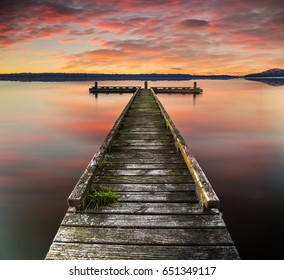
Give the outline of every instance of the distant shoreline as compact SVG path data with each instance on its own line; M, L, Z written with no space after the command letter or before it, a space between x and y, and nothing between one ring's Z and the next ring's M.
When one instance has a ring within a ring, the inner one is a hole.
M201 75L179 74L95 74L73 73L16 73L14 74L0 74L0 81L28 82L81 82L108 81L180 81L203 80L221 80L240 79L244 79L252 81L261 81L265 83L272 82L276 85L284 85L284 77L262 76L254 76L248 75L242 76L220 75Z
M45 81L49 82L56 81L105 81L109 80L116 81L126 80L159 81L182 81L198 79L212 79L225 80L229 79L242 78L242 76L218 75L201 75L179 74L94 74L60 73L19 73L17 74L0 74L0 80L5 81L21 81L25 82L40 81Z
M242 78L250 80L267 80L272 79L280 81L281 85L283 83L281 79L284 79L284 70L279 68L275 68L259 73L239 76L235 75L229 75L225 74L221 75L203 75L181 74L159 74L155 73L147 74L104 74L82 73L60 73L56 72L42 73L32 73L30 72L18 73L0 74L0 81L21 81L25 82L40 81L54 82L59 81L105 81L109 80L114 81L128 80L151 81L180 81L204 79L217 80L225 80Z

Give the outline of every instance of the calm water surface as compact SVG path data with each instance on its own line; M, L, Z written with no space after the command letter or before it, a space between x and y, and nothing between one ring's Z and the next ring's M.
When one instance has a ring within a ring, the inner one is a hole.
M131 94L115 95L99 95L97 99L87 92L92 83L84 82L40 83L0 82L0 127L1 131L0 146L0 259L44 259L67 208L66 200L92 156L102 143L108 132L130 98ZM242 80L216 81L200 80L199 84L204 90L203 94L194 98L190 95L158 95L161 101L172 118L208 177L221 201L221 211L242 259L284 259L282 240L284 232L282 224L284 210L284 86L274 87L263 83ZM174 82L149 82L150 86L192 86L192 81ZM143 85L142 81L100 82L109 85Z

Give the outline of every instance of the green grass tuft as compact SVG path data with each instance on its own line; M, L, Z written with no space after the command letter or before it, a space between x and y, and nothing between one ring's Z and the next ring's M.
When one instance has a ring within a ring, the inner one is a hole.
M99 189L97 190L91 191L86 200L86 204L85 210L92 209L97 209L101 206L112 204L118 201L119 195L114 192L111 190L107 190Z

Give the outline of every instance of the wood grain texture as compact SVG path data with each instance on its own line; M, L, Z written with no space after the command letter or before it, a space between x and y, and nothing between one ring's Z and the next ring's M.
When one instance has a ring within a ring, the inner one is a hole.
M55 238L54 242L67 242L72 238L73 243L87 243L106 244L147 245L166 245L170 246L187 245L193 245L197 246L206 245L234 245L226 228L218 229L176 229L178 228L164 230L155 228L151 229L147 229L111 228L78 227L61 226Z
M112 205L104 206L97 209L91 209L87 211L87 213L102 214L130 214L143 215L147 214L152 215L162 215L175 214L180 215L178 214L188 215L192 214L199 215L204 215L203 209L200 204L194 203L174 202L168 203L170 202L126 202L128 203L122 202L118 202ZM215 209L210 214L214 215L219 214L219 210ZM86 211L78 212L76 212L82 214L86 214ZM70 209L70 213L74 213L74 210Z
M86 214L66 213L61 225L79 226L86 227L86 226L97 227L105 227L144 228L165 228L163 229L172 228L212 228L210 227L219 228L224 228L225 226L224 222L221 215L173 215L175 214L167 215L132 215L120 214L122 215L114 214Z
M129 192L116 192L119 196L119 201L122 202L169 202L167 201L176 202L186 202L197 203L198 201L195 192L173 192L175 191L167 192L161 192L163 191L157 192L153 191L135 192L127 191Z
M47 255L47 259L67 259L72 260L105 259L111 260L112 259L130 259L143 260L147 259L178 260L210 260L208 259L222 260L239 259L235 246L168 246L162 245L158 246L132 245L127 246L125 245L86 244L76 243L62 243L54 242L51 247L50 251Z
M128 191L139 192L149 191L151 192L172 191L179 192L179 191L183 192L188 191L195 191L195 184L193 183L182 183L178 184L170 183L149 183L143 184L135 183L131 184L123 183L120 184L116 183L111 184L103 183L93 183L92 188L93 189L101 189L112 190L118 192Z
M110 176L95 176L93 180L94 183L119 183L117 184L124 183L129 183L127 184L134 183L132 184L138 183L142 184L155 183L192 183L193 181L192 177L188 175L184 176L139 176L131 175L133 176L122 175L112 176L108 175Z
M96 175L99 176L188 176L192 177L191 176L190 172L186 169L165 168L161 169L155 168L157 169L122 169L122 167L115 169L104 168L99 171Z
M168 169L173 170L171 169L185 170L189 171L188 170L187 166L182 162L180 163L151 163L153 164L145 163L127 163L123 162L119 163L109 162L105 162L103 170L112 170L127 169L125 170L133 169L144 170L146 169L151 170Z

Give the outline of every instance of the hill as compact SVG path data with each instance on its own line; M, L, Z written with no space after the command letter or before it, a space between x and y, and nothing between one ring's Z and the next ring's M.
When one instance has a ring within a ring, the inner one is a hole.
M259 73L251 74L243 76L246 78L273 78L277 77L280 78L284 78L284 70L279 68L275 68Z

